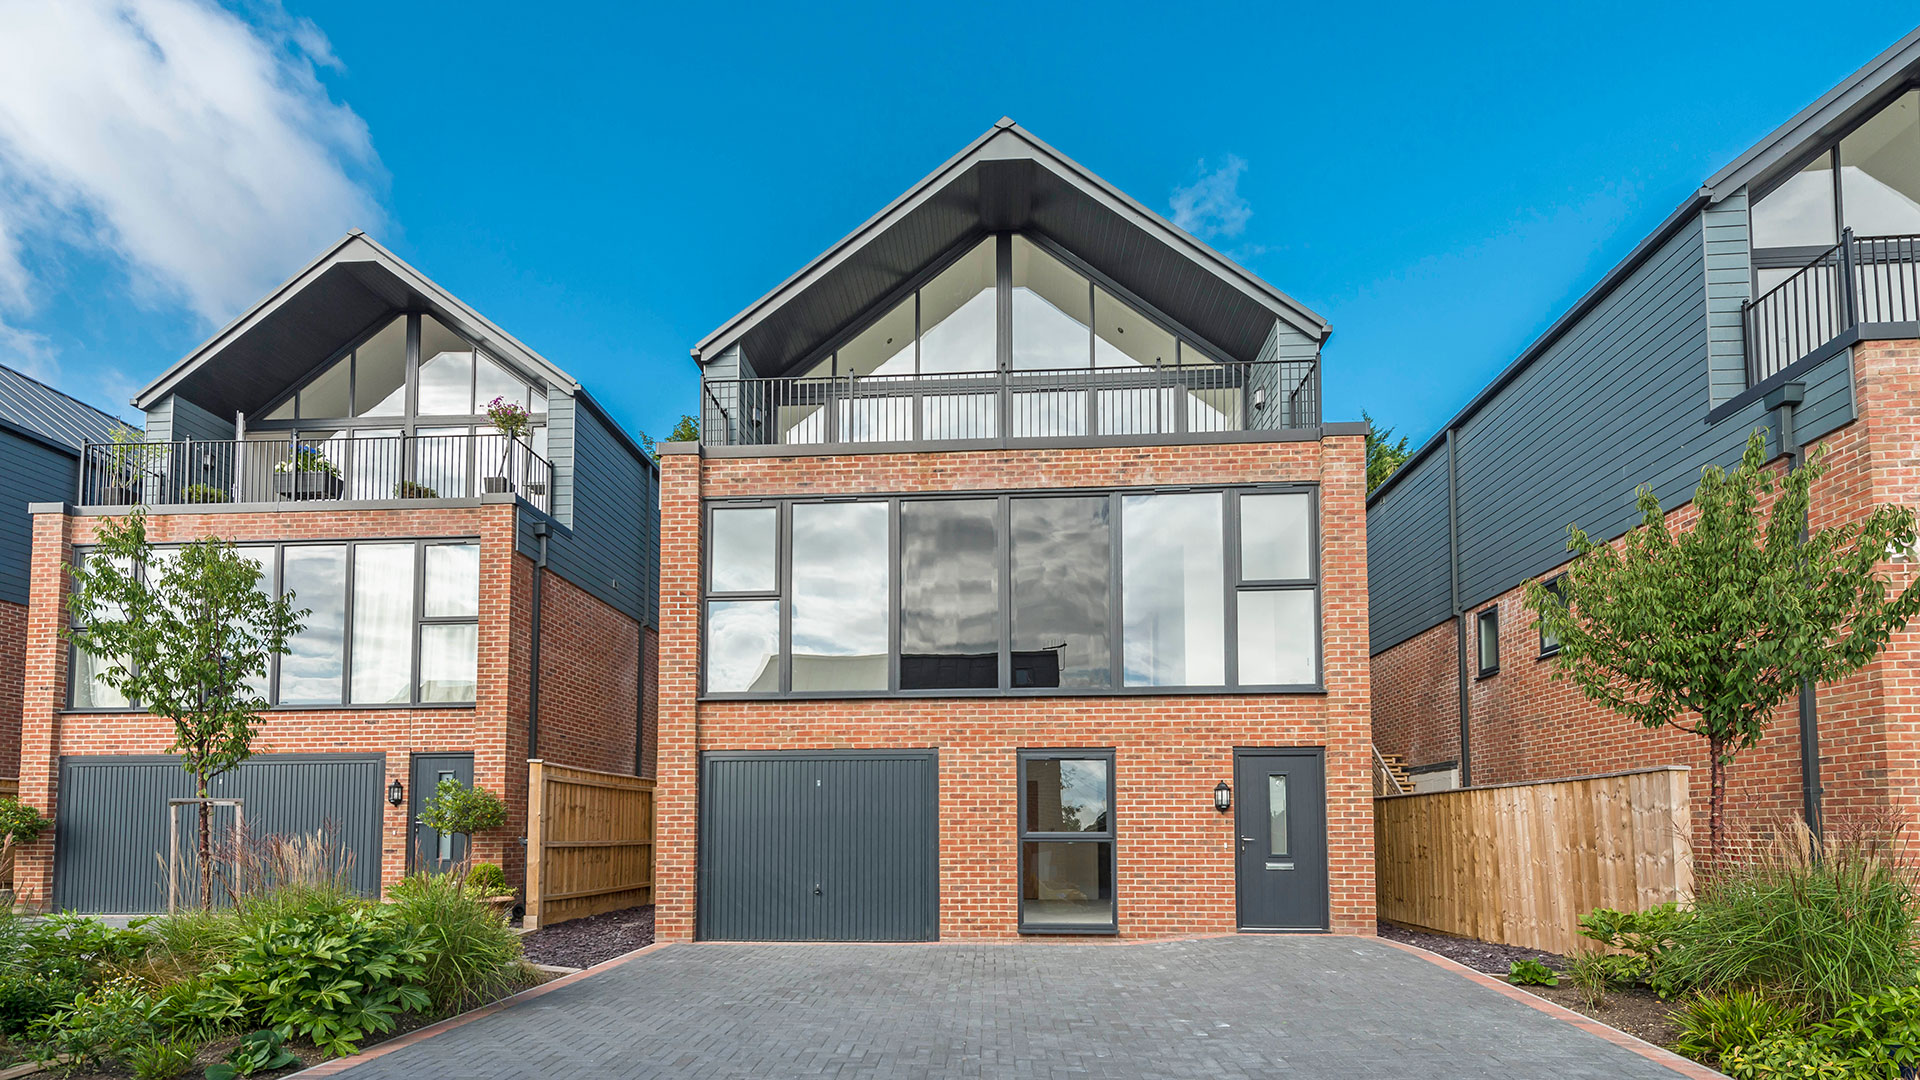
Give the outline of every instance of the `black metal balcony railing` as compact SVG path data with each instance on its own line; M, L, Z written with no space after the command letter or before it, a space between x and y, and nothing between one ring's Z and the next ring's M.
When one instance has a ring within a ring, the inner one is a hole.
M1099 436L1166 436L1172 441L1198 434L1313 427L1320 423L1320 385L1317 361L1242 362L1159 368L1083 369L900 376L883 375L812 378L712 379L703 382L702 442L711 445L786 445L976 441L994 443Z
M1743 321L1749 386L1755 385L1838 340L1869 327L1891 327L1920 320L1920 236L1856 237L1846 229L1841 243L1826 250L1774 288L1743 307Z
M551 508L552 465L524 444L493 433L425 436L335 437L320 441L285 439L104 443L83 445L78 497L82 506L176 505L474 498L486 493L513 492L544 512Z

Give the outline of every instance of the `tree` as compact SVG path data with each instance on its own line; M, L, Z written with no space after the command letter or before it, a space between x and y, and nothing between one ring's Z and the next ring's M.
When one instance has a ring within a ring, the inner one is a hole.
M423 802L419 819L424 824L437 832L472 837L475 833L498 827L506 821L506 807L498 797L486 789L468 786L450 775L440 780L433 794Z
M1363 411L1363 420L1369 424L1366 440L1367 470L1367 488L1369 495L1393 474L1411 455L1406 436L1391 442L1394 429L1390 427L1377 430L1369 415Z
M261 567L225 541L210 536L158 557L148 539L144 511L137 508L122 521L103 524L91 554L68 567L74 584L68 603L76 627L64 632L78 649L107 663L97 678L149 712L174 723L174 740L167 752L181 754L183 768L195 778L198 798L207 799L210 780L246 760L268 703L262 690L272 656L288 653L288 641L303 629L308 610L293 611L293 593L274 599L260 589ZM202 908L212 905L211 806L200 803L197 846Z
M676 422L665 441L674 442L698 442L701 437L699 420L691 414L683 414ZM639 441L644 450L650 455L657 457L656 441L643 431L639 433Z
M1525 602L1560 646L1553 678L1571 680L1586 697L1652 729L1668 726L1706 740L1710 760L1709 835L1713 855L1721 853L1726 771L1736 753L1755 745L1777 706L1795 694L1802 682L1829 683L1861 669L1920 609L1920 589L1912 585L1894 598L1876 568L1888 552L1914 543L1916 520L1912 508L1878 505L1861 521L1807 532L1811 486L1826 472L1823 446L1777 483L1767 464L1765 431L1752 434L1736 471L1706 467L1693 499L1698 518L1692 529L1675 534L1650 487L1636 491L1642 522L1616 544L1605 543L1570 525L1568 547L1576 555L1566 574L1552 585L1528 582ZM1778 488L1769 513L1761 505Z

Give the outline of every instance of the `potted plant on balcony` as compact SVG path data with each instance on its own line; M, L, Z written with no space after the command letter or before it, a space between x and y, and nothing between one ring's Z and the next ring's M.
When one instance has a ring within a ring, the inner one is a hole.
M110 432L105 454L105 469L97 490L99 505L116 506L130 506L141 502L141 483L148 458L148 450L144 432L124 425L116 425Z
M531 418L527 410L521 405L496 397L487 405L487 413L494 426L505 441L501 458L495 474L483 478L483 490L488 493L502 493L512 490L512 471L510 465L516 447L530 430Z
M327 458L321 448L308 444L296 444L290 457L277 462L274 467L277 493L281 498L298 500L339 498L344 486L340 468Z

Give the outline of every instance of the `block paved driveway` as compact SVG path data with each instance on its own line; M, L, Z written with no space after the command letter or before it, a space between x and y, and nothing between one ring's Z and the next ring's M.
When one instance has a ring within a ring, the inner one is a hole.
M1673 1080L1679 1073L1411 953L1368 939L1325 936L1243 936L1142 944L682 945L664 948L345 1070L347 1080L459 1078L901 1077L1332 1078L1582 1078Z

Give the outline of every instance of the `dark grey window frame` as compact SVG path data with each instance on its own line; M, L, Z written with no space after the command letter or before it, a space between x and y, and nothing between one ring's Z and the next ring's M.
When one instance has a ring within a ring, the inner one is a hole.
M271 542L238 542L234 547L243 550L272 550L269 566L277 597L284 584L284 553L289 548L316 547L340 547L345 549L340 702L332 703L280 704L280 656L272 656L269 665L268 701L271 712L418 709L473 709L478 701L421 701L420 692L421 628L428 625L479 624L480 617L428 617L424 615L426 549L433 546L482 545L480 536L446 537L420 537L313 539ZM352 703L352 641L355 550L360 545L391 545L410 544L414 546L409 688L408 702ZM116 708L76 707L72 705L77 646L70 642L68 648L67 683L62 713L143 713L147 710L135 703ZM94 550L94 545L76 545L75 558ZM172 550L184 545L156 543L155 550ZM79 626L69 612L69 626ZM135 569L144 576L144 565Z
M1538 658L1544 660L1558 654L1562 645L1556 641L1549 644L1545 633L1544 622L1537 619L1536 625L1540 640L1540 650ZM1543 584L1543 588L1560 600L1564 605L1565 599L1563 591L1567 573L1563 572L1549 577Z
M752 497L707 500L702 507L699 700L833 700L904 697L1090 697L1180 695L1325 694L1326 690L1319 484L1312 482L882 493L863 495ZM1128 686L1125 681L1122 500L1129 495L1216 493L1223 501L1224 684ZM1011 557L1008 530L1009 506L1015 498L1107 497L1113 504L1109 577L1112 686L1093 688L1011 686ZM900 504L905 501L978 500L998 499L999 629L999 684L996 688L900 690ZM791 692L791 515L786 508L797 503L882 502L889 504L889 688L884 690ZM1315 682L1308 684L1238 684L1238 597L1242 591L1313 590ZM708 608L711 602L739 600L779 601L780 692L709 692L706 679ZM1239 499L1243 495L1303 493L1308 496L1310 578L1267 581L1240 580ZM717 509L778 507L776 592L710 592L712 515Z
M1116 778L1115 750L1111 748L1066 748L1017 750L1017 827L1014 847L1017 911L1017 932L1021 934L1114 936L1118 934L1118 915L1121 899L1117 870L1118 862ZM1103 843L1107 845L1108 872L1113 883L1114 922L1109 926L1090 926L1082 924L1029 924L1026 919L1023 847L1028 841L1053 842ZM1029 832L1027 826L1027 765L1038 760L1103 760L1107 767L1107 828L1101 832Z
M1478 680L1495 676L1500 669L1499 605L1495 604L1476 613L1475 632L1475 655ZM1491 665L1485 663L1485 650L1486 629L1490 622L1493 627L1493 661Z

